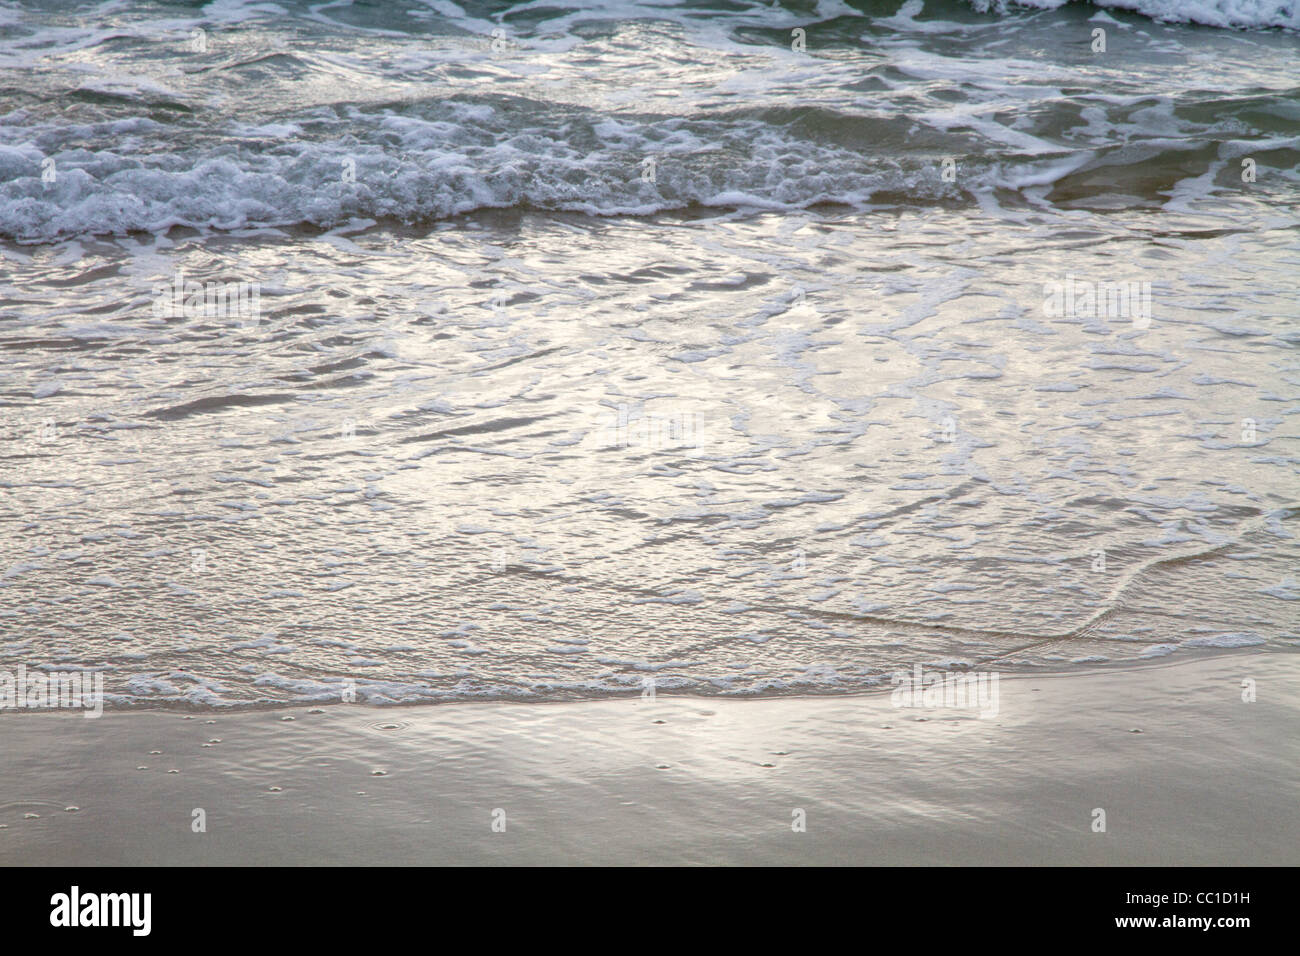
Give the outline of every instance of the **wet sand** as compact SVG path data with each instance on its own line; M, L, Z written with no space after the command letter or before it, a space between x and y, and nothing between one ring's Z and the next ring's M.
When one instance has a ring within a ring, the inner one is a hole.
M395 708L344 705L212 715L161 711L113 713L93 721L72 713L0 715L5 743L0 759L0 862L6 865L445 864L983 864L1268 865L1300 863L1300 655L1238 652L1067 675L1001 676L999 715L982 720L969 711L896 709L887 693L842 697L729 700L676 697L540 704L487 703ZM1242 702L1242 678L1256 681L1257 701ZM1106 810L1106 833L1092 832L1094 808ZM205 811L207 832L192 832L195 808ZM796 809L806 815L806 833L791 829ZM505 832L492 829L497 810L504 811Z

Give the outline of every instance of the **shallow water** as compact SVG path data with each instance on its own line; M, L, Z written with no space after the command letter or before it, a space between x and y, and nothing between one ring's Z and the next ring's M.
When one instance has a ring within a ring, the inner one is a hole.
M958 4L614 9L307 5L272 18L251 4L0 6L0 403L0 667L103 668L113 702L182 701L200 705L360 698L379 702L492 697L559 698L657 690L736 694L855 691L918 661L1001 668L1086 666L1216 647L1300 645L1296 616L1298 184L1294 31L1214 29L1081 5L997 14ZM170 307L180 281L256 286L255 312L211 316ZM1093 315L1081 294L1097 284L1148 283L1149 308ZM1068 309L1047 302L1053 283L1078 292ZM1107 53L1089 49L1096 27L1107 30ZM789 49L794 27L806 30L806 52Z

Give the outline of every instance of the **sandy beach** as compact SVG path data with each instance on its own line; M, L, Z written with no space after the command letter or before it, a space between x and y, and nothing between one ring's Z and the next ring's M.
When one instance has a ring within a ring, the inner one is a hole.
M895 708L888 692L844 697L745 700L672 697L529 705L495 703L383 708L348 704L213 715L170 711L110 712L97 720L66 713L5 715L0 860L5 865L474 864L1294 865L1300 861L1298 814L1300 659L1291 654L1236 653L1060 676L1002 676L998 715L983 720L969 711ZM1093 810L1106 810L1106 833L1092 832ZM1254 679L1257 701L1242 701L1244 678ZM196 808L204 811L207 832L193 832ZM793 830L797 809L804 811L806 833Z

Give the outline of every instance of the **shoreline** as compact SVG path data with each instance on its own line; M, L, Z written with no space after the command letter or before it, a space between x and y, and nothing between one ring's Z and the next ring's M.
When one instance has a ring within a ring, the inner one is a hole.
M849 864L908 865L1294 865L1300 862L1300 740L1300 657L1288 653L1239 651L1111 670L1001 676L998 715L980 718L975 710L895 708L888 689L860 694L736 699L668 696L554 702L466 701L479 706L302 705L222 713L157 710L110 711L92 721L73 711L0 717L7 741L0 762L7 796L0 803L0 862L6 865ZM1253 678L1258 699L1242 701L1242 679ZM1106 833L1093 833L1094 810L1106 812ZM199 809L207 832L193 832Z
M910 674L919 666L929 673L953 676L997 673L1001 680L1077 678L1191 664L1222 658L1295 654L1290 645L1267 643L1240 646L1196 646L1193 656L1174 657L1167 655L1112 659L1082 663L1054 661L1049 665L1016 665L1014 669L995 669L1000 658L974 661L962 668L945 661L900 665L879 683L847 687L827 687L767 689L760 692L698 693L693 689L667 688L657 690L659 699L701 702L757 702L799 700L848 700L891 695L893 674ZM426 697L412 700L387 699L380 705L361 700L297 698L281 700L223 701L218 705L203 705L184 700L161 698L150 700L133 699L126 703L104 701L102 716L155 715L206 718L269 713L287 713L338 708L368 708L378 713L436 708L478 706L526 706L539 707L589 705L639 699L644 689L631 685L622 691L608 690L591 691L599 696L581 695L540 699L523 696ZM0 703L0 722L22 713L33 716L80 714L92 705L28 708ZM87 673L73 669L64 672L31 668L19 663L14 670L36 675ZM104 691L105 699L115 696Z

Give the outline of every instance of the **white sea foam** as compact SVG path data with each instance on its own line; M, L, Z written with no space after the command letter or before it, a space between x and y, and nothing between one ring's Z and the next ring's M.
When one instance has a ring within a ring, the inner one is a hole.
M11 145L0 156L0 233L25 241L132 231L163 232L176 225L222 229L303 224L331 226L355 217L434 220L482 208L519 206L602 215L642 215L690 206L796 209L826 202L864 204L880 191L903 191L934 199L959 194L932 174L894 162L876 162L839 147L802 142L762 123L698 123L691 138L703 142L697 153L679 154L664 146L683 125L677 120L652 122L620 135L619 141L574 145L563 128L510 128L508 114L492 110L494 132L484 119L464 116L428 121L404 118L400 126L405 147L398 156L376 145L292 141L274 152L239 157L220 148L211 154L120 156L113 152L54 151L60 175L55 183L42 183L39 150ZM659 156L655 182L642 178L641 156ZM346 163L355 181L340 177Z
M1300 29L1300 7L1292 0L1088 0L1095 6L1136 13L1157 20L1175 22L1187 22L1216 27L1235 28L1277 28ZM1058 9L1076 0L968 0L975 9L984 12L1005 12L1016 7L1047 10Z

